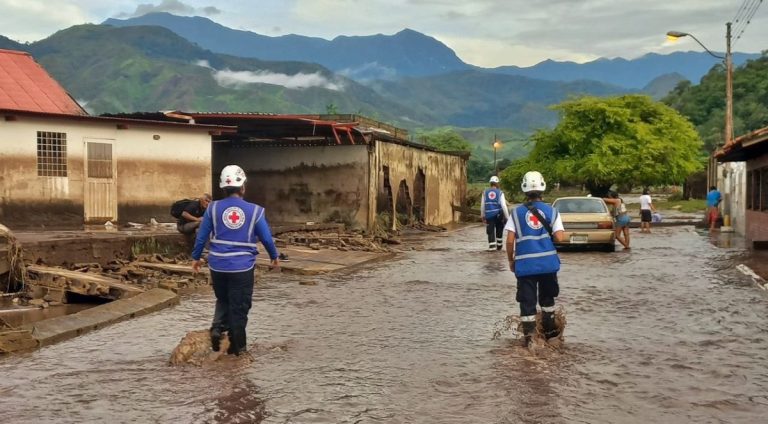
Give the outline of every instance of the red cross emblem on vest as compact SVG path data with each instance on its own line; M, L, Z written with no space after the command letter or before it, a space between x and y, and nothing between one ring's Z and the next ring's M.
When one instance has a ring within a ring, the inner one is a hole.
M531 212L529 210L526 214L525 218L527 225L531 228L535 230L541 229L543 226L539 219ZM542 215L543 216L543 212L539 211Z
M245 220L245 213L240 207L234 206L226 209L221 216L222 220L225 226L230 229L237 229L241 228L244 224Z

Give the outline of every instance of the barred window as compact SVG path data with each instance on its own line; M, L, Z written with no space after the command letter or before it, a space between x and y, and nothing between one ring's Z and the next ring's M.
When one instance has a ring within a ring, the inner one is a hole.
M87 176L90 178L113 178L112 161L112 145L107 143L87 142L87 152L88 156L87 163Z
M746 181L747 185L746 190L746 208L751 210L753 207L753 192L754 188L753 179L753 171L748 171Z
M67 177L67 152L66 133L37 131L37 166L38 176Z
M768 210L768 167L766 167L761 169L760 186L760 197L761 201L759 210L763 211Z

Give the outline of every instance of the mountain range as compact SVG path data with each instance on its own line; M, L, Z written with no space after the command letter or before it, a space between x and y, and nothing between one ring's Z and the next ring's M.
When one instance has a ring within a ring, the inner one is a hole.
M111 113L176 109L200 111L253 111L279 113L324 113L330 108L345 113L360 113L412 129L445 125L465 127L484 126L528 131L553 124L557 116L547 107L574 95L585 94L600 95L626 92L619 87L588 81L568 83L538 80L519 76L498 74L472 69L430 76L408 77L392 80L380 80L364 85L316 64L292 61L271 61L233 56L211 52L160 26L125 27L85 24L62 30L41 41L22 45L6 39L10 47L28 51L77 99L93 113Z
M204 18L191 18L155 13L142 18L108 21L109 25L78 25L58 32L45 39L23 45L0 35L0 48L29 51L92 114L166 110L215 111L317 114L331 111L362 114L413 130L443 126L456 127L486 153L490 153L489 133L520 134L555 124L558 116L548 107L573 96L616 94L642 91L659 99L694 72L680 64L687 60L702 60L699 54L668 55L666 66L664 56L635 60L603 60L585 64L561 63L563 71L557 71L557 62L548 62L529 68L510 67L486 69L463 63L452 50L435 39L408 29L391 36L338 37L331 41L295 35L271 37L229 29ZM524 136L514 135L515 142L505 144L504 154L519 156ZM596 65L614 67L616 76ZM602 81L590 80L586 77L603 74ZM669 72L678 65L688 73ZM634 62L642 72L631 69Z
M570 82L582 80L594 80L632 90L641 90L660 75L676 73L696 83L719 60L703 52L678 52L666 55L652 53L630 60L621 58L607 59L603 58L582 64L547 60L530 67L506 66L491 68L480 68L463 62L449 47L432 37L407 28L393 35L341 36L329 40L292 34L274 37L229 28L203 17L186 17L163 13L151 13L144 16L122 20L109 18L104 24L115 26L162 26L206 49L219 53L270 60L291 60L318 63L333 71L362 82L380 79L429 76L473 69L545 80ZM733 53L734 64L738 66L747 60L757 58L759 54Z

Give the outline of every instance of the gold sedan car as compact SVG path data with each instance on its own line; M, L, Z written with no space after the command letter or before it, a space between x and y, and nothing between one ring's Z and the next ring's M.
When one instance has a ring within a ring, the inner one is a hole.
M607 205L601 198L585 196L577 197L564 197L556 199L552 205L560 213L565 232L563 241L556 246L594 246L602 248L602 250L611 252L615 250L614 220Z

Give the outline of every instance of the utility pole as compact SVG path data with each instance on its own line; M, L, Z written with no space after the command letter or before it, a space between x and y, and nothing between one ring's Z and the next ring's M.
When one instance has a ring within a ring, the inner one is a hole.
M733 71L731 45L731 21L726 24L727 29L726 34L726 53L725 57L726 75L726 115L724 141L725 139L725 146L729 146L733 141L733 80Z

